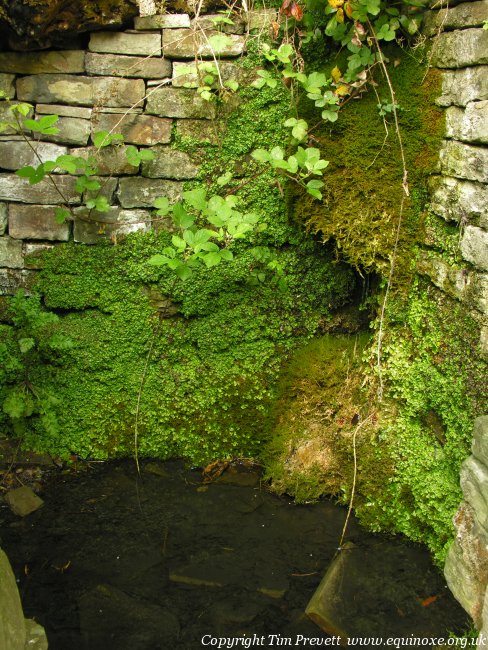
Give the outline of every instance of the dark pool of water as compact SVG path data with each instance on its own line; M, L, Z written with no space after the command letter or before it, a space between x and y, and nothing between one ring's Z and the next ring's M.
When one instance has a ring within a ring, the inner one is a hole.
M21 520L4 505L0 508L0 542L10 559L18 580L26 617L34 617L46 628L50 650L192 650L217 647L212 639L223 636L232 639L253 639L252 647L280 647L301 638L300 647L306 647L304 638L324 642L328 637L302 613L336 552L346 513L328 500L311 506L295 506L290 500L273 496L250 475L238 479L249 487L226 483L203 484L200 474L176 462L152 465L138 477L133 461L97 465L82 472L56 473L43 489L44 507ZM450 596L438 571L433 567L425 549L397 539L368 534L352 518L346 538L362 549L368 548L377 556L384 551L385 562L399 562L392 549L399 549L402 560L395 593L388 593L381 575L368 593L356 596L372 635L385 635L384 620L392 621L390 633L446 636L446 630L459 630L466 624L466 615Z

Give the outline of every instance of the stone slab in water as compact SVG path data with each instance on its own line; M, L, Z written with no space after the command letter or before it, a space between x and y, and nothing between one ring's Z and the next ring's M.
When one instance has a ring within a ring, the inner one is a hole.
M0 548L0 647L6 650L24 650L25 646L26 632L24 618L22 608L15 577L6 554Z
M87 52L86 59L86 70L88 74L95 75L132 77L146 78L151 79L171 76L171 62L160 57L153 58L129 56L112 54L103 54Z
M160 118L155 116L132 114L127 115L121 114L98 113L93 120L92 128L93 132L100 131L105 131L121 133L124 137L124 143L131 144L151 146L160 143L169 143L171 139L171 131L173 120L166 118Z
M61 224L56 221L55 214L56 206L52 205L24 205L12 203L9 208L9 232L12 237L19 240L26 239L57 241L68 241L70 233L70 224L67 222Z
M442 94L435 101L437 105L442 106L456 105L461 106L465 106L471 101L488 99L488 69L482 65L475 67L469 67L459 70L447 70L442 72Z
M26 486L22 486L22 487L11 490L6 494L5 499L11 510L17 515L22 517L26 516L39 509L44 504L43 500L38 497L30 487Z
M160 32L154 33L139 33L141 34L122 32L95 32L91 34L89 45L89 51L95 52L134 55L157 56L161 56L161 45L162 41Z
M86 70L84 66L85 54L84 50L65 50L63 51L35 52L0 52L0 71L26 75L46 73L66 74L75 73L82 73Z

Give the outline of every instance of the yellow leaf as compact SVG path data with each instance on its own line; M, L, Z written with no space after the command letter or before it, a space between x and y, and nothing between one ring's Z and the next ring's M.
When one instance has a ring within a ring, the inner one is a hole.
M331 74L334 83L338 83L338 82L342 75L341 71L337 66L332 69Z
M344 2L344 0L328 0L329 5L334 8L338 8L343 6Z
M351 19L352 18L353 8L350 2L346 2L344 7L347 17Z
M349 94L350 92L350 90L348 86L346 85L341 85L336 88L335 93L338 96L344 96Z
M344 23L344 10L341 8L339 8L336 13L336 19L338 23Z

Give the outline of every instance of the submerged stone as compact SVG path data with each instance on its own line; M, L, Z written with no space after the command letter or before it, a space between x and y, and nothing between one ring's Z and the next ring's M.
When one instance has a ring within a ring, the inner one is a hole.
M22 487L10 490L5 497L5 500L14 514L22 517L26 516L39 509L43 505L43 501L38 497L30 487L26 486L22 486Z

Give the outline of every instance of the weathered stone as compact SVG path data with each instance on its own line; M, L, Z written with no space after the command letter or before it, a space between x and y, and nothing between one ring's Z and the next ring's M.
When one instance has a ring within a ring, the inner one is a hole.
M432 56L431 63L434 67L443 68L462 68L467 66L488 64L488 30L474 28L450 32L445 32L436 37L432 49Z
M480 226L488 228L488 188L485 184L459 180L451 177L434 176L429 178L429 187L431 195L430 209L436 214L442 217L447 221L464 221L479 222Z
M22 242L18 241L9 237L0 237L0 267L13 268L23 268L24 266L22 246Z
M161 49L162 41L160 32L154 33L145 33L109 32L95 32L91 34L88 49L93 52L97 52L134 55L157 56L161 56Z
M161 77L161 78L171 76L171 62L160 57L154 58L139 57L109 54L101 54L88 52L86 56L86 70L88 74L93 75L119 76L145 78L151 79Z
M12 74L0 73L0 92L3 92L7 98L11 99L15 99L15 84L14 86L15 75Z
M10 123L15 125L16 123L15 117L9 109L10 103L6 101L0 101L0 122L5 122ZM12 139L10 136L17 134L17 129L12 127L8 127L0 132L0 138L9 140ZM32 117L32 110L28 116L28 118ZM4 136L9 136L7 138Z
M473 619L477 628L480 625L484 596L488 579L488 538L485 531L481 528L474 510L468 503L462 502L453 520L456 530L456 538L449 548L444 569L444 573L449 589Z
M180 30L171 30L164 32L163 39L163 49L165 57L177 59L193 59L197 57L213 59L215 52L208 41L220 32L209 30L204 33L199 31L195 32L191 29L182 29ZM242 54L245 50L245 37L231 34L226 36L228 43L218 54L219 58L236 57Z
M14 295L19 289L23 289L27 295L32 295L32 289L36 275L36 271L13 269L0 269L0 295Z
M271 28L273 22L277 22L278 18L278 12L274 9L260 9L249 11L245 16L247 23L249 32L260 31L265 31Z
M95 163L98 175L103 176L110 176L113 174L136 174L139 168L129 164L124 147L115 146L111 146L98 149L94 147L71 149L70 154L86 159L92 157Z
M207 85L199 81L197 67L194 62L173 62L173 74L172 83L173 87L177 87L196 88L202 85ZM222 80L224 82L232 79L240 83L242 75L244 71L234 63L226 62L219 63L219 69ZM219 80L217 73L214 74L215 81L213 86L218 88ZM201 73L202 78L208 73L202 68Z
M159 14L136 17L134 20L134 25L136 30L170 29L189 28L190 26L190 20L189 15L184 13L185 14Z
M56 176L55 183L61 194L60 194L49 178L45 178L39 184L31 185L27 179L21 178L14 174L0 174L0 201L9 201L22 202L32 204L60 204L65 203L65 199L70 203L74 203L79 202L80 197L75 191L75 186L76 180L69 176Z
M6 141L0 142L0 168L11 170L16 170L26 166L30 166L37 167L42 162L53 161L59 156L67 153L67 148L55 144L33 141L29 143L23 140L19 141Z
M191 159L189 155L181 151L176 150L168 146L157 146L152 149L156 157L153 160L142 163L142 175L151 178L163 178L179 180L192 179L198 175L199 168Z
M421 252L417 264L417 269L420 274L427 275L435 285L449 295L461 301L466 301L472 287L473 279L473 274L465 271L464 269L458 269L448 265L443 259L436 254L431 252Z
M113 207L107 212L102 213L95 211L91 212L85 208L76 208L75 213L77 216L74 223L74 241L89 244L95 244L103 240L109 239L115 241L118 236L126 235L133 232L140 231L146 232L150 229L151 221L151 213L146 210L125 210L118 207Z
M178 120L176 124L177 133L179 137L217 145L221 142L226 130L226 126L225 122L218 120L209 121L207 120L194 120L189 119L185 120Z
M54 246L53 244L43 243L36 243L26 242L23 249L24 253L24 264L26 269L38 269L42 268L42 264L40 260L42 253L53 248ZM50 464L52 464L52 459L50 459Z
M472 453L475 458L486 465L488 464L488 415L477 417L474 426L474 433L472 447Z
M91 108L69 106L54 104L41 104L39 102L36 106L36 113L43 115L47 114L49 115L53 114L62 117L66 117L79 118L87 120L91 118L93 112Z
M43 74L28 76L17 80L17 95L20 101L50 103L62 102L82 106L105 106L114 107L125 106L129 107L135 105L143 100L145 93L145 86L143 80L130 80L113 77L93 77Z
M17 586L16 579L8 559L4 551L0 549L0 647L6 650L25 650L26 630L20 597Z
M442 71L442 94L435 101L440 106L445 106L454 105L465 106L471 101L488 99L488 69L485 65L484 66L470 67L459 70Z
M171 134L172 120L170 119L144 115L131 115L98 113L94 118L92 127L94 132L103 130L105 131L122 133L125 143L150 146L161 143L169 143L171 139Z
M443 174L460 178L487 183L488 181L488 148L477 147L454 141L445 141L442 146L439 154L440 164L440 170Z
M488 469L484 463L471 456L462 463L460 474L460 482L463 492L465 501L472 507L480 524L485 529L485 535L488 539ZM487 561L488 559L488 543L487 545Z
M245 30L245 25L243 20L238 16L230 14L231 15L219 14L205 14L193 19L191 22L191 27L207 31L218 29L220 32L228 34L243 34ZM232 24L221 21L225 17L232 21Z
M84 64L85 52L81 50L64 50L60 51L38 52L0 52L0 71L26 75L49 73L62 74L83 73L85 69Z
M109 108L105 106L96 108L96 113L100 113L119 114L120 116L121 108ZM124 109L124 114L141 114L144 109L133 106Z
M101 188L99 190L89 191L84 192L83 196L85 201L91 198L95 198L98 196L102 196L106 198L109 204L113 203L116 190L118 186L118 178L109 177L97 177L95 176L91 178L97 181L101 184Z
M172 202L179 200L183 187L183 183L175 181L136 177L134 178L121 178L119 184L118 196L120 204L125 208L144 207L152 208L156 199L165 195Z
M57 223L55 217L55 206L51 205L29 205L11 204L9 208L9 232L10 236L16 239L27 239L57 241L66 241L69 239L70 229L69 223L66 222L62 224Z
M43 505L43 501L38 497L30 487L26 486L22 486L22 487L11 490L5 495L5 500L14 514L24 517L39 509Z
M446 136L461 141L471 143L488 143L488 100L475 102L468 103L465 110L453 106L448 108L446 112Z
M70 145L78 145L83 146L87 144L91 133L91 125L89 120L71 117L60 117L55 126L59 130L57 134L51 135L44 135L42 139L54 142Z
M0 203L0 236L4 235L6 230L8 221L8 217L7 204L5 203Z
M208 119L214 119L216 115L216 105L203 99L194 91L190 89L178 88L161 88L153 92L147 99L146 112L165 117Z
M484 273L473 273L472 276L473 279L469 294L470 300L473 306L486 316L488 316L488 274Z
M44 628L32 619L25 619L26 637L25 646L25 650L48 650L48 642Z
M473 27L482 26L488 15L488 0L477 0L479 1L464 2L456 7L448 8L442 8L437 11L429 11L424 22L423 32L429 36L435 35L439 30L462 29L469 27Z
M480 337L479 344L481 353L488 361L488 324L487 326L483 326L480 331Z
M463 258L482 270L488 271L488 232L480 228L469 225L464 230L464 231L460 247Z

